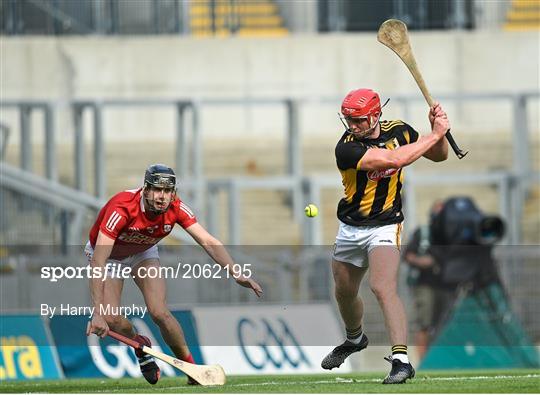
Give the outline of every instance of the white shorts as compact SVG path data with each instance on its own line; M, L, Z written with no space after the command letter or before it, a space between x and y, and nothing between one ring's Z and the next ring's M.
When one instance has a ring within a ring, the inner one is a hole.
M142 252L125 258L120 260L110 259L106 260L109 262L120 264L120 266L125 266L129 267L133 269L143 261L149 259L159 259L158 245L154 245L146 250ZM87 258L90 263L94 251L89 241L88 241L85 247L84 251ZM109 267L109 271L111 270Z
M399 249L401 244L401 237L402 223L380 226L356 226L348 225L340 221L339 229L334 247L333 255L333 259L340 262L350 263L358 267L366 267L369 265L368 256L372 249L379 246L392 246Z

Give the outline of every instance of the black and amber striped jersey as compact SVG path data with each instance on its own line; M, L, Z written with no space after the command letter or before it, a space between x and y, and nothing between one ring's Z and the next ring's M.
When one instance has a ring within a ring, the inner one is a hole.
M403 218L401 203L401 192L404 176L403 169L390 169L375 171L368 171L362 170L362 158L369 148L395 149L401 146L417 141L419 135L411 126L399 120L380 121L380 136L376 139L356 139L352 134L345 132L338 142L335 151L337 165L342 177L345 195L338 204L337 215L342 222L355 226L379 226L402 222Z

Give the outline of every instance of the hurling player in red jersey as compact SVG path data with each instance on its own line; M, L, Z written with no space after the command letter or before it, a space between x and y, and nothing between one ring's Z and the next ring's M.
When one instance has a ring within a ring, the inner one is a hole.
M344 99L341 107L342 121L347 129L336 145L335 153L337 165L342 177L345 195L339 203L337 213L339 224L332 260L332 268L335 285L335 295L346 330L346 340L327 355L320 365L325 369L332 369L341 365L349 355L367 347L368 339L362 329L363 305L358 293L360 284L369 267L370 271L369 282L382 310L392 346L392 356L386 359L392 363L392 369L382 383L389 384L402 383L416 374L407 356L407 332L405 311L397 290L400 239L403 216L401 209L401 191L404 178L403 168L423 156L435 162L446 160L448 153L448 146L444 136L450 127L447 115L437 102L430 108L428 116L431 126L431 134L421 136L409 125L399 120L380 121L382 110L379 95L371 89L352 90Z
M207 232L199 223L191 210L176 194L176 175L170 167L160 164L156 164L148 167L145 173L143 188L121 192L112 197L101 210L90 232L89 241L84 251L89 258L91 266L106 270L106 262L113 262L120 265L139 269L132 271L133 278L142 293L151 318L159 327L164 340L178 358L188 362L194 363L179 323L171 314L166 303L166 286L164 278L153 278L137 275L140 268L160 267L157 243L170 233L175 224L179 224L198 244L202 246L211 258L229 271L239 285L252 289L257 296L262 295L262 289L257 282L232 271L234 263L222 243ZM105 282L100 278L91 278L90 289L95 311L91 321L88 325L87 334L93 333L104 338L110 329L150 346L150 341L147 337L136 334L131 322L122 315L102 315L100 306L119 307L124 279L107 277ZM154 384L159 380L160 371L154 359L141 351L136 351L142 374L149 383ZM188 383L197 384L194 380L188 377Z

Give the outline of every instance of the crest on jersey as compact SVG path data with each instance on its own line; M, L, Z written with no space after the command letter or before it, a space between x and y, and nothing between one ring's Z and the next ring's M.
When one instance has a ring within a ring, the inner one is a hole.
M155 231L153 230L155 230L159 227L156 225L155 226L151 226L146 228L147 232L151 234Z
M172 228L170 224L165 224L163 228L164 232L170 232Z

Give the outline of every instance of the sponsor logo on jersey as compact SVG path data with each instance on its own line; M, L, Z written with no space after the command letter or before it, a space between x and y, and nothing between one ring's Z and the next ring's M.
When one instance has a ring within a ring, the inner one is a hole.
M140 233L134 232L130 232L126 233L123 233L118 236L118 239L123 241L127 243L138 244L157 244L161 239L162 238L157 238L144 235Z
M163 228L164 232L170 232L172 228L173 227L169 224L165 224Z
M383 178L390 177L398 171L398 169L389 169L385 170L373 170L368 172L367 175L370 180L377 181Z

